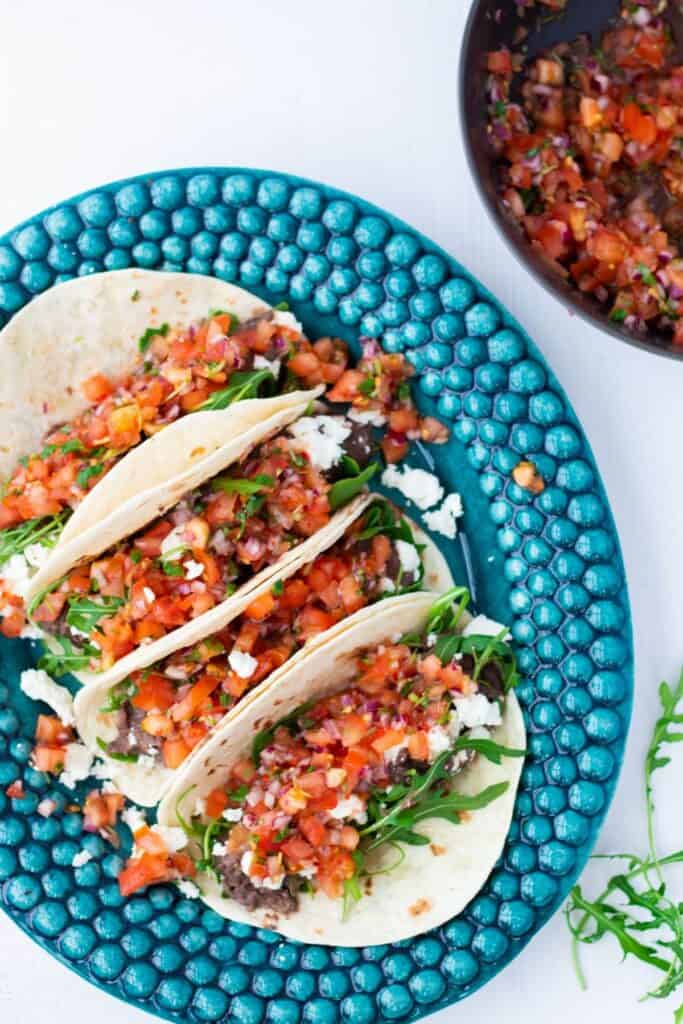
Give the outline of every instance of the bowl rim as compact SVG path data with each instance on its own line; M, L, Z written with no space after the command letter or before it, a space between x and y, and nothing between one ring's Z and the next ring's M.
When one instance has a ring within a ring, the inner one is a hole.
M543 274L534 264L525 250L529 248L520 235L519 242L513 238L498 204L493 200L484 187L480 178L468 128L471 122L466 103L466 68L475 21L478 13L488 0L472 0L461 41L458 65L458 110L460 122L460 133L463 141L467 164L477 192L489 217L510 253L545 291L565 305L569 302L569 312L579 316L602 332L646 354L652 354L678 361L683 360L683 346L675 347L670 342L665 346L655 343L650 336L640 337L620 329L607 318L584 307L574 299L571 293L574 289L566 291Z

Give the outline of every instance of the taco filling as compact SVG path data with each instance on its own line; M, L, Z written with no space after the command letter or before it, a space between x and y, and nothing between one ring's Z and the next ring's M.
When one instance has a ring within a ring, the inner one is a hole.
M254 448L228 470L185 496L170 512L92 561L77 567L33 604L30 618L57 639L62 653L46 655L43 666L53 675L82 669L103 670L140 645L156 640L221 603L241 586L328 524L334 512L360 493L377 468L377 449L370 428L342 416L316 415L299 418L284 431Z
M340 540L288 579L277 581L221 631L111 686L102 710L110 712L118 734L108 742L98 739L103 750L115 759L149 764L158 763L175 770L242 696L292 657L305 643L353 613L389 594L405 593L420 588L424 574L419 547L415 542L409 525L387 501L377 501L349 527Z
M471 796L452 790L452 779L476 756L499 762L502 757L524 755L496 744L488 730L501 724L504 696L516 680L514 655L499 637L452 633L463 606L437 618L422 636L406 636L398 643L365 649L356 658L353 674L342 691L307 704L255 736L250 753L233 764L226 782L197 804L189 821L177 812L178 820L201 855L194 858L196 870L210 872L219 881L223 894L251 910L266 908L285 914L298 910L303 894L320 890L350 910L377 871L389 872L403 860L403 845L430 844L419 823L437 817L456 824L473 811L486 806L504 793L509 783L499 782ZM137 854L120 875L121 890L128 893L146 883ZM378 851L395 853L379 868Z

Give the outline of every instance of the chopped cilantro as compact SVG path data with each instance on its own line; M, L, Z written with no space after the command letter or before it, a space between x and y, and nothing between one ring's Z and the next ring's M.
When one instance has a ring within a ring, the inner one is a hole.
M169 323L164 323L159 328L151 327L146 329L144 333L140 338L138 342L139 351L142 353L146 352L155 336L166 336L169 330Z

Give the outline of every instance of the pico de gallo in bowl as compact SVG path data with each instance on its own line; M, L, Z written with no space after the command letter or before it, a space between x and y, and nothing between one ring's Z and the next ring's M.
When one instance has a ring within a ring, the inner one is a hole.
M357 652L344 684L332 694L310 700L256 734L242 756L226 767L225 781L195 802L193 814L184 815L179 806L193 805L192 786L178 798L176 820L185 832L193 863L190 875L207 874L219 883L223 895L250 911L264 908L285 915L295 914L308 894L320 891L339 903L344 917L371 887L379 851L394 850L393 862L380 870L391 873L403 859L405 846L430 844L422 823L437 817L454 825L504 795L510 784L502 780L473 794L458 792L452 782L477 757L499 764L505 758L521 758L525 751L500 745L491 732L501 725L504 703L517 679L514 654L504 641L507 629L493 623L498 632L479 634L476 618L461 633L455 632L468 600L467 591L460 587L438 600L425 629ZM143 842L118 876L122 893L127 896L161 877L178 877L169 850L148 850Z
M524 28L513 30L509 17L499 32L494 25L485 41L496 46L480 54L471 30L466 41L462 74L478 60L485 65L486 124L482 126L468 93L465 114L468 149L484 198L514 249L564 301L620 337L677 356L683 356L683 202L681 140L683 136L683 66L674 33L680 27L667 0L644 0L622 3L617 19L607 20L615 11L597 3L598 12L605 11L599 36L567 34L561 30L565 20L577 32L571 1L566 6L567 16L554 27L553 36L564 40L540 51L535 37ZM477 9L493 7L482 0Z
M339 540L294 574L275 581L220 631L114 684L98 700L97 728L103 733L103 721L110 727L107 738L97 735L98 746L113 760L178 769L192 751L240 700L310 641L354 613L386 597L424 588L423 547L415 539L410 525L388 501L377 500L345 532ZM79 727L82 735L90 724L87 720Z

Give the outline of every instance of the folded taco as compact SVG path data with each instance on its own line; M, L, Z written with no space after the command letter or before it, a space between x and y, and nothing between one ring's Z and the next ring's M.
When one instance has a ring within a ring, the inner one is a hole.
M112 542L155 516L158 492L186 474L186 489L217 471L205 463L234 438L233 403L240 402L239 431L262 424L271 412L298 400L291 391L332 387L333 400L351 402L357 415L383 419L394 416L385 444L399 456L407 435L442 441L446 432L434 421L418 421L404 383L411 369L401 356L377 356L377 372L365 356L350 370L347 345L335 338L309 342L291 313L275 310L244 290L207 276L128 270L93 275L60 285L36 298L0 332L0 355L4 370L0 386L0 476L5 482L0 504L1 630L7 635L19 635L23 627L21 599L36 591L29 579L38 572L40 588L95 551L100 535ZM267 396L271 407L246 400Z
M125 895L153 882L191 876L208 906L227 918L278 931L296 940L350 946L394 942L436 926L460 912L481 888L502 851L511 819L525 741L523 719L512 689L516 680L514 655L504 642L505 629L482 636L478 628L492 629L490 620L475 619L465 624L463 588L435 602L433 595L417 594L391 598L359 614L344 632L296 657L274 685L264 687L201 746L178 774L158 808L159 832L136 831L134 852L118 880Z
M78 694L75 703L76 728L89 749L109 762L110 773L121 791L139 804L154 805L188 756L221 722L267 684L275 684L306 645L327 641L352 625L360 611L394 594L428 590L441 593L453 584L448 566L433 542L386 501L378 498L348 523L348 517L339 517L323 543L317 537L315 554L292 560L286 569L246 593L238 593L214 609L212 631L208 636L199 619L192 623L195 641L140 670L122 671L120 663Z
M51 652L41 664L50 674L103 672L120 662L124 672L142 668L221 626L234 595L245 594L286 567L293 558L307 560L350 522L371 499L366 484L378 467L378 447L371 428L341 415L329 415L314 409L275 432L270 429L260 442L247 447L241 438L241 454L222 471L186 493L151 523L103 551L97 558L81 563L37 595L29 606L30 621L49 635ZM291 407L279 416L293 418Z

